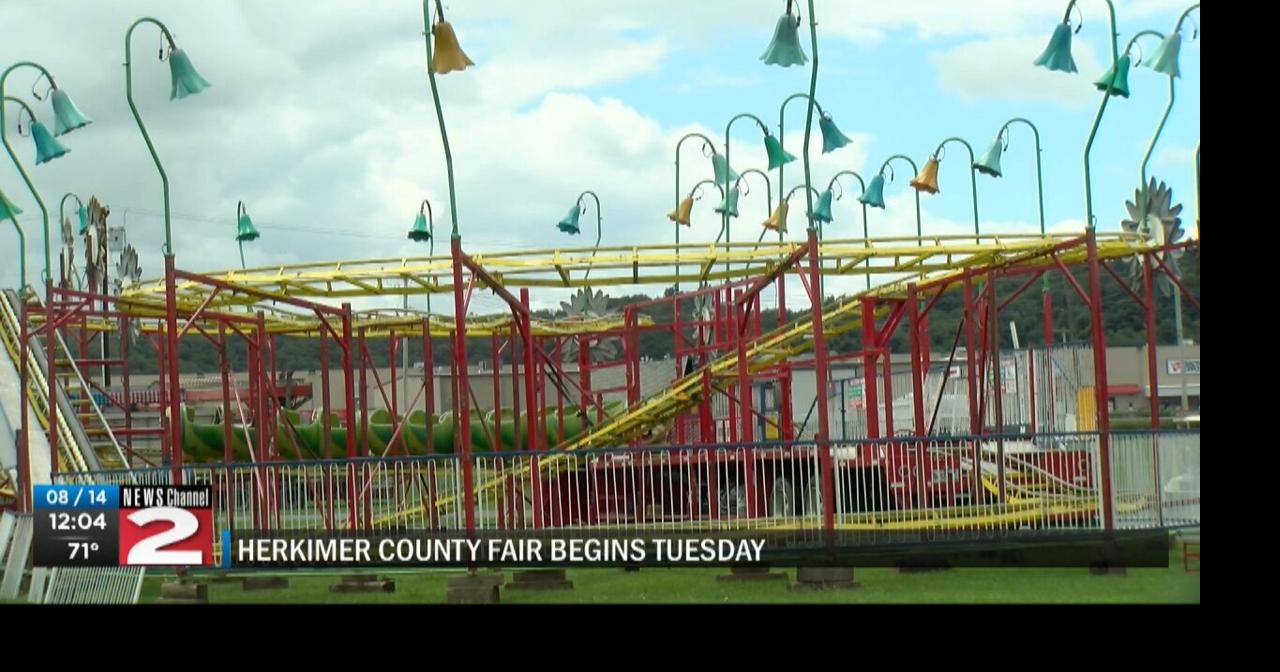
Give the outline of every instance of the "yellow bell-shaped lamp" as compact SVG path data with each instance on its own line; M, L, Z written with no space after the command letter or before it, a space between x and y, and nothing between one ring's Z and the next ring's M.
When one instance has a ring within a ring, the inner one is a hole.
M465 53L460 46L455 31L449 22L440 19L433 25L432 30L435 44L433 57L435 74L443 75L456 71L461 71L475 64Z
M919 191L931 194L939 194L938 175L939 162L938 157L934 156L929 159L916 177L910 182L910 186Z
M690 194L683 199L675 210L667 214L667 218L676 223L687 227L691 227L691 213L695 198Z
M784 199L777 207L768 219L763 224L763 228L786 234L787 230L787 221L789 210L788 202Z

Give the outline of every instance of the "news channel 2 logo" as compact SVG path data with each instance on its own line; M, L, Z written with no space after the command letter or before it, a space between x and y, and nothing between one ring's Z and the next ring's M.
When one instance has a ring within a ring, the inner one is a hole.
M36 485L34 493L34 565L41 567L190 566L213 566L213 492L209 486Z

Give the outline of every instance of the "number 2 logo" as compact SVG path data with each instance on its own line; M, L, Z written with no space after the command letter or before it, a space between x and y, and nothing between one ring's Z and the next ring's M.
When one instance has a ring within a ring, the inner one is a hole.
M136 511L127 516L128 520L140 528L158 522L169 522L174 526L163 532L138 540L129 551L127 557L127 565L155 565L186 566L202 564L203 559L201 550L164 550L168 547L191 538L199 531L199 520L196 515L186 509L171 507L155 507Z

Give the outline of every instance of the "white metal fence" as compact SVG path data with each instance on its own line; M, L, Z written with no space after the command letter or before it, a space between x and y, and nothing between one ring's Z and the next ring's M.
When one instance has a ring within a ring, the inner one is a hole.
M571 453L513 453L474 455L471 460L472 520L478 530L553 528L647 531L682 530L820 529L826 524L822 455L813 443L757 444L603 450ZM1099 434L1074 434L834 442L831 448L832 521L838 530L1101 529L1103 525ZM183 483L213 486L216 528L336 531L356 529L465 529L467 521L464 462L455 455L429 457L184 467ZM1115 527L1127 529L1199 525L1199 432L1136 432L1110 434L1112 510ZM172 480L168 469L94 473L95 483L163 484Z

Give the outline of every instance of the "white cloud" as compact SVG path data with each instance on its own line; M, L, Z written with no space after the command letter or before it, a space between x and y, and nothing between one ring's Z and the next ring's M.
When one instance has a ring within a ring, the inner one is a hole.
M139 248L146 276L160 270L160 182L124 101L121 39L131 17L152 14L164 19L213 88L203 95L170 104L166 66L155 59L160 37L148 26L134 40L136 98L171 180L175 234L180 264L195 271L233 267L239 259L231 234L236 200L245 200L264 237L245 249L250 265L426 254L403 237L423 197L433 201L437 232L448 230L449 206L440 140L425 73L420 5L409 2L210 3L193 0L135 0L129 3L87 3L70 0L6 0L0 7L0 26L39 26L40 30L7 32L5 52L45 63L97 123L64 139L74 154L31 171L53 206L64 191L97 195L114 209L112 223L128 222L130 241ZM752 31L765 39L782 5L777 0L695 3L673 0L619 3L565 0L551 6L517 0L447 5L464 47L483 68L439 78L456 166L459 210L469 249L484 250L591 244L592 225L572 241L553 228L581 189L594 189L603 199L605 245L665 241L673 237L671 153L677 138L691 129L719 138L723 131L665 127L624 101L601 98L592 89L672 70L676 58ZM865 45L902 30L927 38L951 35L995 39L960 45L938 60L944 87L967 94L1096 101L1090 82L1097 63L1083 42L1076 48L1081 74L1073 77L1024 66L1043 46L1043 37L1016 38L1028 30L1038 35L1060 18L1062 3L991 0L982 10L934 0L853 1L818 5L823 34ZM839 169L865 171L872 137L846 126L853 146L821 156L815 127L812 166L820 187ZM871 210L873 235L914 233L914 213L900 174L887 212ZM0 182L26 212L30 266L40 255L36 208L10 168L0 168ZM734 168L765 167L759 135L744 123L733 131ZM710 194L695 207L693 230L681 231L682 240L713 241L721 227ZM756 237L764 213L759 187L744 199L732 233ZM754 87L755 78L703 68L685 76L699 86ZM711 175L708 161L686 146L681 188ZM834 229L858 220L852 186L846 185ZM786 147L797 153L802 141L799 120L789 120ZM803 231L804 208L793 202L790 225L794 239ZM1168 9L1166 0L1147 0L1125 14ZM24 95L33 75L11 77L10 92ZM552 307L566 292L538 292L534 302ZM925 231L950 230L953 223L926 217ZM0 285L13 285L17 271L0 266ZM786 171L790 186L803 179L798 161ZM1088 8L1091 31L1101 12ZM0 234L6 253L13 234ZM476 306L494 305L477 293Z
M1154 164L1161 167L1180 168L1192 168L1194 165L1195 153L1195 149L1191 147L1179 146L1170 146L1162 149L1154 158Z
M964 99L993 98L1012 100L1048 99L1077 108L1096 101L1099 96L1092 82L1103 72L1092 49L1087 43L1077 41L1073 47L1073 55L1078 69L1077 73L1054 72L1030 65L1044 48L1045 39L1037 37L1003 37L986 40L971 41L931 56L942 88Z

